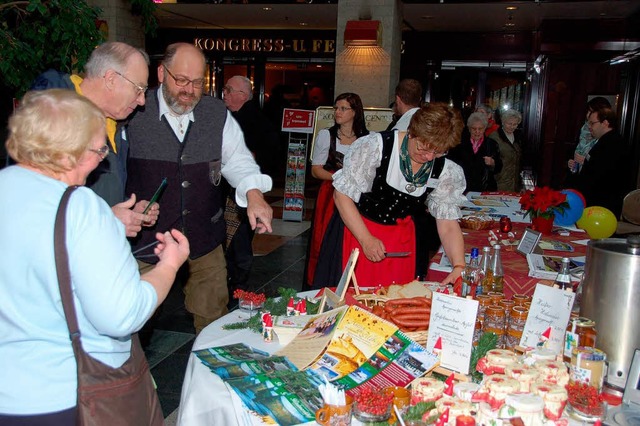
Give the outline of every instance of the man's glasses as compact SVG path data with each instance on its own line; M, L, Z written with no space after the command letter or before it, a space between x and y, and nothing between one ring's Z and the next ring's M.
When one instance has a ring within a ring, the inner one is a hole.
M96 149L90 148L87 150L95 153L100 157L100 161L104 160L108 154L109 152L109 148L106 144L100 148Z
M148 87L149 86L142 86L134 82L119 72L114 70L115 73L133 85L136 90L136 93L138 96L145 93L147 91Z
M246 94L244 91L235 89L229 85L225 85L222 89L225 93L229 94L237 92L241 93Z
M333 110L336 111L344 112L354 109L350 107L333 107Z
M595 124L600 123L601 123L601 121L588 121L588 127L593 127Z
M184 87L192 83L193 89L200 89L204 87L205 82L204 78L197 79L191 80L181 76L177 77L165 66L163 65L164 68L170 76L174 79L175 83L178 87Z

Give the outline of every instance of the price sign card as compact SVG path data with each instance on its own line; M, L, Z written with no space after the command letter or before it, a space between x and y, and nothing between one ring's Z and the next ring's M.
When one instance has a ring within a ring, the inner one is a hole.
M463 374L468 374L471 354L474 330L478 307L478 301L434 292L432 298L432 308L426 348L432 352L438 352L434 347L439 338L441 338L441 366Z
M575 293L555 288L542 284L537 284L532 300L528 316L520 343L520 346L527 347L545 347L552 350L557 353L562 353L566 328L569 320L575 296Z

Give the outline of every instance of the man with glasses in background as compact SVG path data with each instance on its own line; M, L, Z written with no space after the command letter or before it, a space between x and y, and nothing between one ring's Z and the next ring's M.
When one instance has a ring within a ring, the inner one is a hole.
M581 192L585 198L587 206L599 206L607 208L618 218L622 209L622 202L625 195L630 189L630 164L627 147L622 138L615 129L616 123L616 114L610 107L600 107L589 114L587 124L592 137L597 141L586 156L580 173L570 175L567 186Z
M168 183L161 199L163 211L154 230L143 230L132 243L142 273L159 260L153 254L154 234L174 227L181 230L190 240L191 254L182 272L187 275L184 289L186 309L194 315L194 326L197 333L213 321L227 312L228 296L226 266L222 244L225 239L224 194L221 178L225 178L236 191L235 200L238 205L246 208L251 229L260 233L271 232L272 209L264 199L263 193L271 190L272 182L269 176L262 174L251 153L245 144L241 128L221 100L203 95L206 60L201 50L187 42L168 45L163 59L157 70L160 87L147 94L146 107L135 114L127 127L130 138L129 172L126 190L151 195L165 177Z
M70 75L53 70L49 70L37 77L32 84L31 90L43 90L57 88L73 90L89 99L101 109L107 118L107 146L98 154L103 161L89 176L86 184L110 205L115 215L125 226L127 237L134 237L145 226L155 225L159 212L158 205L154 204L147 212L143 213L149 202L145 200L136 202L136 193L132 194L125 201L125 184L127 177L126 160L129 148L124 121L138 106L143 106L145 102L144 94L147 88L149 59L145 52L124 43L116 42L108 42L100 45L92 53L84 68L85 72L84 78L76 74Z

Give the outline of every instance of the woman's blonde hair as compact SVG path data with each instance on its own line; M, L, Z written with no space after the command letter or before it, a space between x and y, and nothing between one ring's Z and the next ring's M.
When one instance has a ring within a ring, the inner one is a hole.
M81 156L89 147L92 137L101 132L106 135L105 117L102 111L88 99L68 89L49 89L51 90L27 92L18 108L8 120L9 135L6 144L7 152L15 162L57 173L69 170L74 167Z
M408 133L419 138L425 143L430 144L445 151L449 150L460 143L461 135L464 126L461 114L458 110L444 103L431 103L422 107L415 112L408 127Z

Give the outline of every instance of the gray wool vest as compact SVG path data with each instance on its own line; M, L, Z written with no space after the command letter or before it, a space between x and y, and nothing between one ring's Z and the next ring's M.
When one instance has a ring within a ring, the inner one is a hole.
M155 233L175 228L181 230L189 239L191 251L190 258L194 259L211 252L225 240L225 224L223 216L224 200L220 180L222 134L227 115L227 111L223 101L204 95L194 110L194 122L190 122L184 141L179 141L164 116L159 120L157 90L147 93L145 107L134 115L129 123L127 131L130 144L128 167L127 194L135 193L138 199L150 199L163 178L167 177L168 185L159 199L160 214L157 224L151 228L144 228L132 242L132 250L137 250L155 241ZM147 263L157 263L157 258L147 256L154 251L149 249L136 254Z

